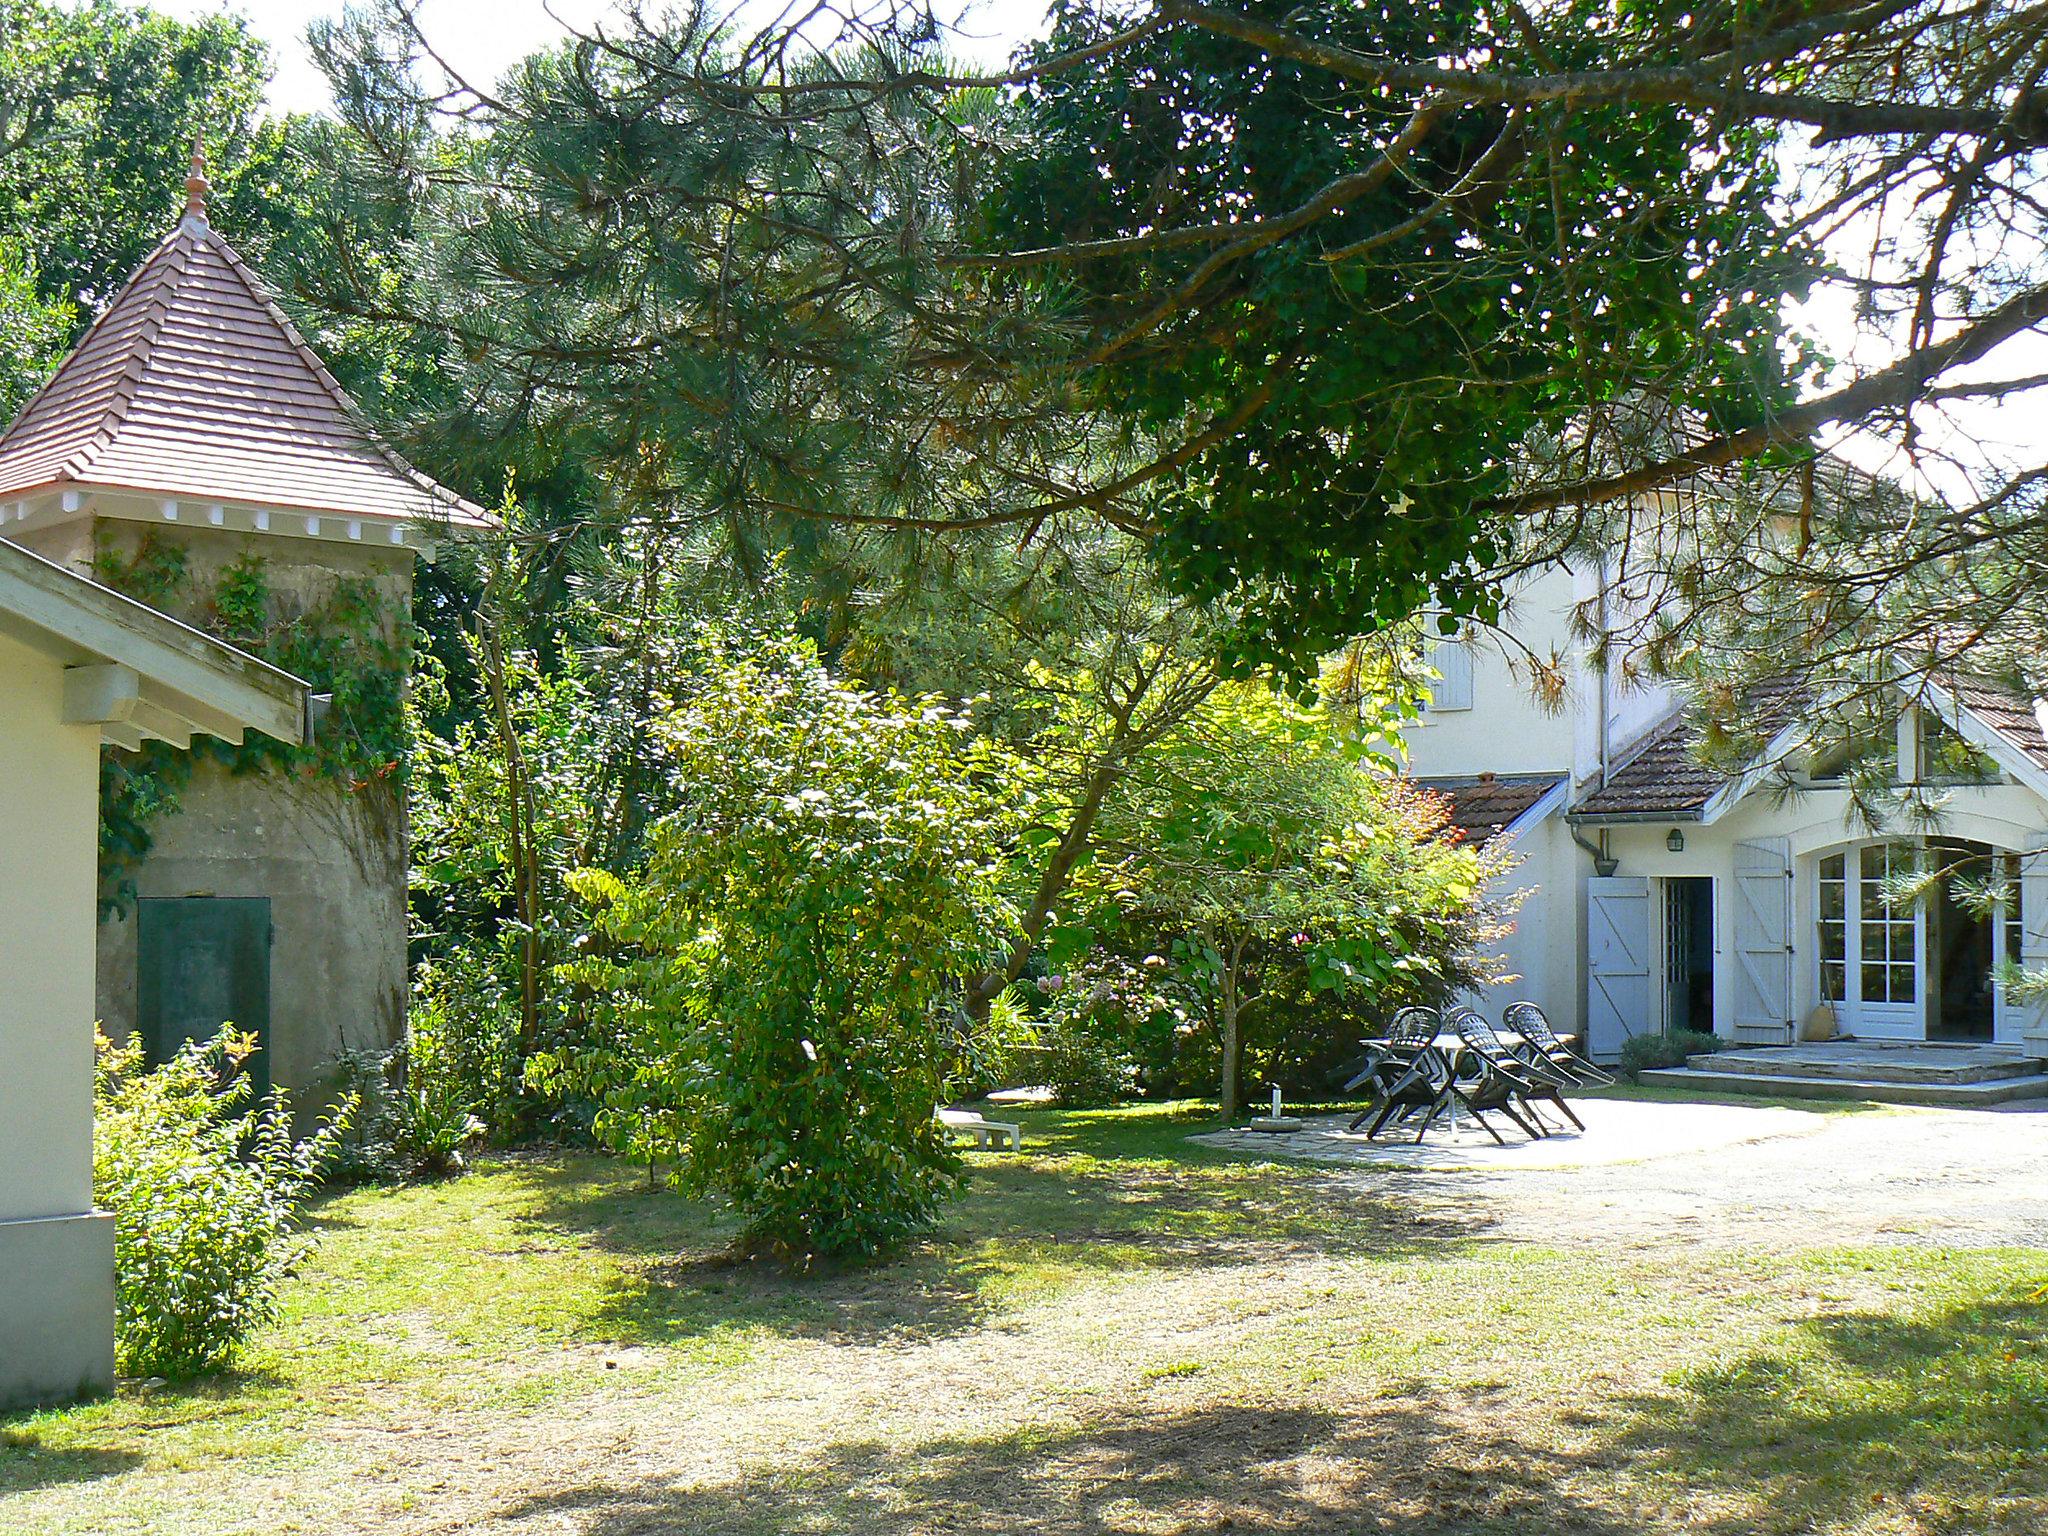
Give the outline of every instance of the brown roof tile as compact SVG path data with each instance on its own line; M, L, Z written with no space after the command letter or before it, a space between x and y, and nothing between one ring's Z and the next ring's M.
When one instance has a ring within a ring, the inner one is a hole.
M76 348L0 437L0 498L71 484L106 486L153 495L236 502L333 514L491 526L490 516L422 475L379 439L252 272L203 220L187 218L142 264Z
M1489 774L1473 778L1416 780L1419 785L1445 797L1451 806L1447 827L1456 834L1459 841L1483 846L1532 809L1565 779L1561 774L1501 778Z
M1701 760L1699 724L1690 709L1682 709L1649 731L1634 751L1610 769L1605 782L1581 797L1573 813L1593 817L1667 816L1679 819L1697 818L1715 794L1731 781L1730 774ZM1774 736L1793 720L1805 695L1804 685L1793 679L1776 679L1751 689L1742 703L1748 727L1761 736Z
M1957 704L1976 716L2040 768L2048 769L2048 733L2044 731L2035 703L2025 695L2007 686L1982 678L1945 679L1943 683Z

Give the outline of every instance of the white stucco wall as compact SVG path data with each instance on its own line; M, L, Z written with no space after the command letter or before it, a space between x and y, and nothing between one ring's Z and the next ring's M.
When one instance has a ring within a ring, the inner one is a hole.
M92 1053L98 762L98 728L62 723L62 668L56 661L0 634L0 1282L0 1407L62 1398L112 1385L113 1270L111 1222L91 1213Z
M1571 770L1576 724L1573 702L1556 709L1546 707L1532 688L1522 647L1545 657L1568 646L1567 622L1573 598L1573 575L1561 567L1547 570L1512 591L1504 626L1514 640L1480 630L1466 642L1472 655L1472 708L1428 713L1403 731L1409 772L1420 778L1465 776L1490 771L1502 776Z
M1626 664L1614 666L1606 683L1586 659L1586 645L1574 634L1574 613L1597 598L1598 574L1557 565L1525 579L1511 591L1499 631L1476 631L1466 643L1471 655L1472 705L1469 709L1429 710L1403 733L1411 773L1419 777L1460 777L1488 771L1505 776L1544 772L1570 773L1576 782L1594 779L1601 766L1603 731L1608 759L1618 758L1671 713L1676 697L1667 685L1640 677L1631 682ZM1564 697L1546 701L1532 683L1530 656L1563 665Z
M62 725L62 669L56 661L0 635L0 976L0 1219L77 1213L89 1207L98 745L97 727Z
M1507 1004L1523 1000L1536 1001L1561 1035L1580 1032L1584 1006L1578 958L1583 948L1582 864L1588 857L1572 843L1561 809L1517 836L1512 845L1523 861L1498 884L1502 891L1522 891L1526 895L1515 917L1515 929L1499 947L1513 979L1485 989L1471 1001L1497 1023Z
M1712 825L1682 822L1617 825L1607 828L1610 850L1619 861L1618 874L1663 878L1703 875L1714 879L1715 980L1714 993L1715 1032L1727 1038L1733 1034L1734 989L1729 973L1734 943L1732 875L1736 842L1782 837L1789 841L1794 878L1791 920L1793 1015L1802 1019L1819 1001L1815 926L1815 865L1819 854L1842 845L1870 840L1875 834L1850 816L1848 795L1840 789L1816 789L1780 801L1767 791L1754 793ZM2018 784L1953 789L1935 833L2010 850L2036 848L2048 841L2048 802ZM1666 848L1667 834L1676 826L1684 834L1685 850L1675 853ZM2020 1038L2016 1020L1997 1037L2015 1042ZM1652 932L1652 957L1659 953L1660 936Z

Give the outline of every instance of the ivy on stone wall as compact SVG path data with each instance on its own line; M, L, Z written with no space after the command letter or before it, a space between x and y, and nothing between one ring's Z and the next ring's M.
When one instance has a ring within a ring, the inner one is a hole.
M197 761L211 758L235 774L275 771L338 782L356 790L402 778L408 749L403 702L409 667L409 615L398 613L367 578L337 575L316 603L292 613L272 589L264 557L247 554L223 568L208 591L199 591L185 548L150 531L128 556L102 547L94 559L99 582L154 607L177 614L207 632L298 677L333 699L309 744L298 747L252 731L239 746L196 735L188 752L154 740L133 751L102 749L100 797L100 877L102 910L111 913L127 907L134 897L133 872L152 847L152 827L177 809Z

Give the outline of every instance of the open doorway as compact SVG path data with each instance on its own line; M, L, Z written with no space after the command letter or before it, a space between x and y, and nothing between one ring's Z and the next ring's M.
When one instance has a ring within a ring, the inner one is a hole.
M1960 899L1960 888L1974 880L1981 885L1990 867L1992 851L1982 845L1944 841L1933 846L1945 874L1927 901L1928 953L1929 960L1927 1038L1954 1041L1990 1041L1994 1035L1996 1000L1994 968L1997 954L1996 914Z
M1708 877L1679 877L1663 879L1665 922L1665 1020L1667 1030L1687 1029L1702 1033L1713 1032L1713 880Z

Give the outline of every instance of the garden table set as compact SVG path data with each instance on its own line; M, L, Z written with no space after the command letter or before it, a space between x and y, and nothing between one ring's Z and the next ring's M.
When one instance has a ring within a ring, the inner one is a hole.
M1564 1099L1566 1090L1613 1082L1611 1077L1560 1039L1535 1003L1510 1004L1498 1029L1473 1008L1460 1005L1442 1011L1416 1006L1397 1011L1386 1038L1366 1042L1367 1065L1345 1085L1347 1093L1369 1086L1372 1098L1347 1128L1355 1131L1369 1119L1368 1140L1389 1125L1419 1118L1414 1139L1419 1143L1441 1117L1455 1134L1458 1112L1462 1107L1498 1144L1507 1144L1487 1116L1498 1111L1534 1140L1551 1134L1540 1108L1552 1108L1581 1132L1585 1127Z

